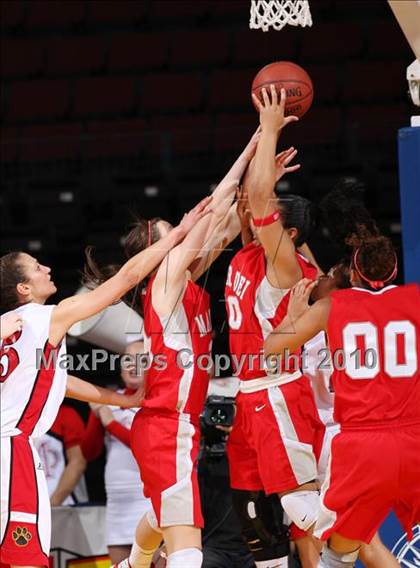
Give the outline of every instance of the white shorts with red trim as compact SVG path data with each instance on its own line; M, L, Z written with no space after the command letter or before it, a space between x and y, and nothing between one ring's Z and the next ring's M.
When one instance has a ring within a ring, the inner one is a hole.
M1 553L2 563L16 565L48 566L51 534L51 512L47 485L40 459L31 439L23 434L15 436L1 437L1 448L0 492L1 500Z
M191 422L188 415L182 415L178 413L162 413L149 409L142 409L137 413L131 428L131 447L138 464L144 485L144 495L151 498L153 508L161 528L180 525L190 525L200 527L204 525L201 509L197 472L197 463L200 433L199 427Z

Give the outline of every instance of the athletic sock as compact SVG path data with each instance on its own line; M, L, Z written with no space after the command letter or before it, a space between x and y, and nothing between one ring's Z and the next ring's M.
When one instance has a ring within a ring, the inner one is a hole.
M167 568L201 568L203 559L202 551L196 548L186 548L173 553L168 556L167 563Z
M130 554L128 560L130 568L150 568L155 550L145 550L140 547L135 541L132 546ZM121 568L129 568L127 567L118 567Z
M317 568L354 568L356 562L358 557L359 549L355 551L348 553L338 553L329 548L327 545L324 545L319 563Z

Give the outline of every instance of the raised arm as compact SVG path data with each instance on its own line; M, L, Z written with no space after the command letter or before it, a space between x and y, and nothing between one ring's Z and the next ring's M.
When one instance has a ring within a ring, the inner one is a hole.
M193 280L198 279L211 265L220 255L226 247L238 236L241 231L241 221L238 215L238 203L235 203L230 206L215 232L211 222L204 240L204 245L202 249L196 256L191 266L189 267ZM252 136L248 143L235 162L213 193L213 210L217 206L218 192L222 192L225 185L233 181L242 179L253 157L254 157L261 130L259 126ZM237 195L239 202L241 196Z
M151 246L129 259L114 276L90 292L73 296L62 301L54 308L51 321L49 339L52 345L57 345L61 340L67 331L74 323L92 316L110 305L143 280L164 259L168 252L182 240L191 226L197 223L206 213L206 208L211 198L208 198L199 203L189 215L189 225L183 222L164 237Z
M264 353L265 357L274 354L284 357L289 353L293 353L321 331L327 331L327 326L330 307L330 299L326 298L318 301L309 308L308 301L316 282L312 282L307 279L301 279L293 288L290 293L287 315L278 326L266 339L264 345Z
M262 90L263 104L254 95L254 100L260 112L261 134L252 166L245 182L256 234L264 248L268 263L268 276L273 285L283 288L290 287L301 277L301 270L295 255L295 248L291 238L283 226L277 198L274 193L275 182L278 177L278 168L282 169L283 174L297 170L299 165L292 166L288 165L296 154L295 148L291 148L276 158L276 147L279 134L283 127L298 118L293 116L285 117L284 112L286 96L284 88L281 92L281 96L279 101L275 87L271 84L270 93L271 99L266 90Z
M171 314L180 300L187 280L187 272L192 263L201 252L205 244L206 238L216 230L225 217L230 207L239 180L222 181L212 195L211 213L200 220L181 243L170 252L160 266L153 284L153 307L160 316L164 317Z
M95 385L72 375L67 375L66 396L81 401L94 403L102 405L107 405L118 406L124 408L138 408L143 398L143 392L141 388L132 395L126 395Z

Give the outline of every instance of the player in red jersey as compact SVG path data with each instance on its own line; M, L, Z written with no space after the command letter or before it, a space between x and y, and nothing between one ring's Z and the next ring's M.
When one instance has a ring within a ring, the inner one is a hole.
M293 195L278 199L274 192L277 170L275 154L278 135L283 127L293 121L296 117L284 117L285 95L283 90L279 101L273 86L270 99L263 89L264 103L255 100L260 112L261 135L254 160L250 167L244 183L248 196L255 240L238 252L229 266L225 292L230 333L230 349L240 381L240 391L237 397L237 412L228 444L231 484L234 491L234 500L243 521L244 530L258 567L287 566L288 538L284 531L267 538L260 529L261 523L267 527L282 525L280 519L283 515L279 502L279 498L292 521L306 531L316 520L317 488L317 460L322 442L324 427L319 418L310 384L300 371L299 352L281 369L269 369L264 363L262 356L265 337L274 329L286 314L290 288L303 277L316 278L318 274L317 268L295 250L305 241L305 232L311 223L309 201ZM314 566L319 556L309 537L306 542L300 542L301 559L305 567ZM297 170L300 165L288 166L297 151L290 147L283 157L280 175ZM273 512L272 518L262 518L268 509ZM276 497L269 499L270 505L265 506L264 495ZM250 507L258 510L254 518L249 513Z
M149 353L150 366L146 374L144 402L131 427L131 444L144 484L144 494L152 499L153 512L143 518L137 527L135 540L129 559L120 563L135 568L150 567L154 551L159 545L163 535L168 555L168 568L188 567L199 568L202 562L201 541L202 518L196 468L199 437L199 415L203 410L211 367L211 325L209 295L194 282L240 231L240 223L236 211L238 205L232 203L239 181L254 154L259 134L258 130L229 172L213 192L211 204L211 214L200 220L185 240L170 253L148 280L143 298L145 351ZM140 250L163 237L169 226L164 220L140 221L127 238L129 253Z
M50 276L51 269L24 252L9 253L0 259L2 310L18 316L23 321L22 328L2 342L0 355L1 419L2 450L1 455L1 537L2 561L12 565L47 566L50 543L50 507L46 482L33 441L51 428L65 394L94 402L127 405L127 397L111 393L75 378L68 380L63 361L66 352L65 334L72 325L99 312L117 300L146 276L204 215L204 204L188 215L179 227L175 228L157 244L133 257L111 278L91 292L64 299L57 306L44 304L57 290ZM132 406L139 406L140 398L136 396L128 399Z
M420 458L417 448L420 431L420 378L419 367L420 339L420 292L417 285L391 286L397 271L395 252L389 240L379 235L350 239L355 248L352 258L351 277L352 288L333 292L330 298L321 299L308 309L307 299L314 284L304 278L293 290L287 316L265 342L265 353L278 353L283 357L286 350L294 350L324 329L327 334L334 367L332 382L335 394L334 417L341 430L333 439L328 475L321 492L322 503L320 516L315 527L315 535L328 543L323 550L320 567L353 567L361 544L369 542L392 508L411 539L412 526L420 520L420 488L418 482Z

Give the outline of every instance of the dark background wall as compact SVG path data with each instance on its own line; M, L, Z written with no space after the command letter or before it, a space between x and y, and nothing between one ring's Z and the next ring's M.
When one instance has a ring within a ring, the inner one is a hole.
M407 98L406 67L414 58L385 0L312 0L313 28L286 28L279 32L249 31L249 1L237 0L106 0L94 1L72 0L2 1L1 6L2 39L1 48L2 93L1 97L2 217L2 251L25 249L53 267L54 278L60 289L57 300L76 290L86 244L95 245L100 262L118 261L121 257L120 238L130 219L130 211L175 221L221 178L258 124L250 99L251 80L260 67L274 60L291 60L307 68L316 87L313 107L300 123L289 127L279 145L298 147L302 170L283 181L282 189L303 194L316 203L339 176L360 177L367 183L367 201L386 232L400 245L400 220L397 175L396 130L407 124L413 107ZM231 254L226 253L212 270L208 283L212 296L216 331L224 326L223 290L226 266ZM330 266L338 254L319 228L311 241L324 267ZM223 338L215 344L224 350Z

